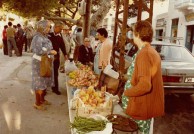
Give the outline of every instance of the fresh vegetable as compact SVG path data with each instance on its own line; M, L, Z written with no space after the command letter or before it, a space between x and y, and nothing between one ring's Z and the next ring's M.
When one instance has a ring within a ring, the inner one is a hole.
M108 121L102 120L96 120L92 118L88 118L79 116L77 116L74 118L74 122L72 123L71 124L71 128L75 128L76 129L78 134L83 134L88 133L92 131L101 131L105 129L107 122Z

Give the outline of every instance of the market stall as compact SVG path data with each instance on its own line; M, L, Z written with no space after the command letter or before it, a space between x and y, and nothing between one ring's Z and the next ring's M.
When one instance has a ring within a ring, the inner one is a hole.
M77 117L83 117L85 120L85 117L89 117L94 118L91 116L98 116L102 119L108 121L105 126L105 129L102 131L94 131L87 134L95 134L95 132L99 134L108 134L113 132L113 125L115 125L111 122L107 120L106 116L107 117L114 114L115 115L119 115L126 116L121 107L117 102L118 101L117 97L110 94L105 91L95 91L94 86L96 86L98 81L89 68L82 66L80 71L80 66L76 71L72 71L68 74L66 76L66 85L68 101L69 114L70 122L73 123ZM71 130L72 134L77 134L76 130L72 128ZM82 95L86 95L84 97L82 100ZM104 94L104 99L99 97L102 97ZM97 100L93 103L92 100ZM83 73L86 71L88 73Z

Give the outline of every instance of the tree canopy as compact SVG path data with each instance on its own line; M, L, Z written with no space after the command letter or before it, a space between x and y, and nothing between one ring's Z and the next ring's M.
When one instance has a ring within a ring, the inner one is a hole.
M12 12L23 17L28 17L26 18L34 17L38 17L46 15L47 16L55 16L64 17L64 16L72 18L72 17L74 18L76 16L71 14L77 14L78 2L82 1L80 0L67 0L63 1L65 2L64 4L60 4L60 0L1 0L2 5L3 9L7 11ZM100 1L101 0L96 0L91 3L98 6L98 5ZM95 12L95 8L91 11L94 12Z
M2 6L3 10L14 13L20 16L27 18L37 17L38 18L43 16L52 17L58 17L65 18L70 20L69 21L65 21L67 25L72 26L74 21L70 21L71 20L69 19L75 20L79 19L80 18L76 18L76 16L78 9L78 2L82 1L80 0L63 0L61 5L60 0L1 0L0 2L0 6ZM106 15L111 7L111 1L115 1L113 0L92 0L92 6L93 4L91 11L93 15L92 18L92 22L95 22L90 25L94 26L94 27L98 25L97 23L101 21ZM129 13L129 17L132 17L136 15L137 11L137 5L132 7L134 10ZM157 1L165 1L163 0L154 0ZM143 2L147 2L150 0L146 0ZM94 21L97 20L99 21Z
M69 19L78 19L80 18L75 18L78 10L78 2L82 1L80 0L66 0L62 1L65 3L60 3L60 0L1 0L1 3L3 4L0 4L5 11L10 12L26 18L38 17L37 18L44 16L51 17L61 17ZM93 6L91 7L93 7L91 12L94 14L99 6L100 1L103 1L101 0L93 0L92 2ZM70 26L72 25L70 21L67 21L68 25Z

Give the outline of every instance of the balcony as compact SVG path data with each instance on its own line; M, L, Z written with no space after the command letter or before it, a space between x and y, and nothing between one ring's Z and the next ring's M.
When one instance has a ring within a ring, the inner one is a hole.
M174 8L186 14L194 12L194 0L175 0Z

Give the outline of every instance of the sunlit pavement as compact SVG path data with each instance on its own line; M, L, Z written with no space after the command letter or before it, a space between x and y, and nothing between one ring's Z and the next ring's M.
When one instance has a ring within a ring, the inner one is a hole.
M69 123L68 109L67 102L67 98L65 86L64 74L60 74L60 83L62 95L58 96L54 94L49 90L48 92L47 99L53 104L48 107L47 111L39 111L33 108L34 98L33 92L31 89L31 54L26 53L21 57L12 56L14 57L3 56L2 49L0 49L0 134L70 134ZM177 95L168 95L165 99L165 109L166 113L164 117L155 118L154 125L154 134L193 134L194 130L193 124L194 116L194 96L190 97L185 97Z
M60 74L60 89L63 95L58 96L54 94L49 90L46 99L50 101L53 104L50 106L48 106L46 111L39 111L33 108L34 98L33 92L31 89L31 53L23 53L23 57L16 57L14 54L13 57L4 56L0 48L0 134L70 134L69 127L69 118L68 113L67 98L65 86L64 74Z

